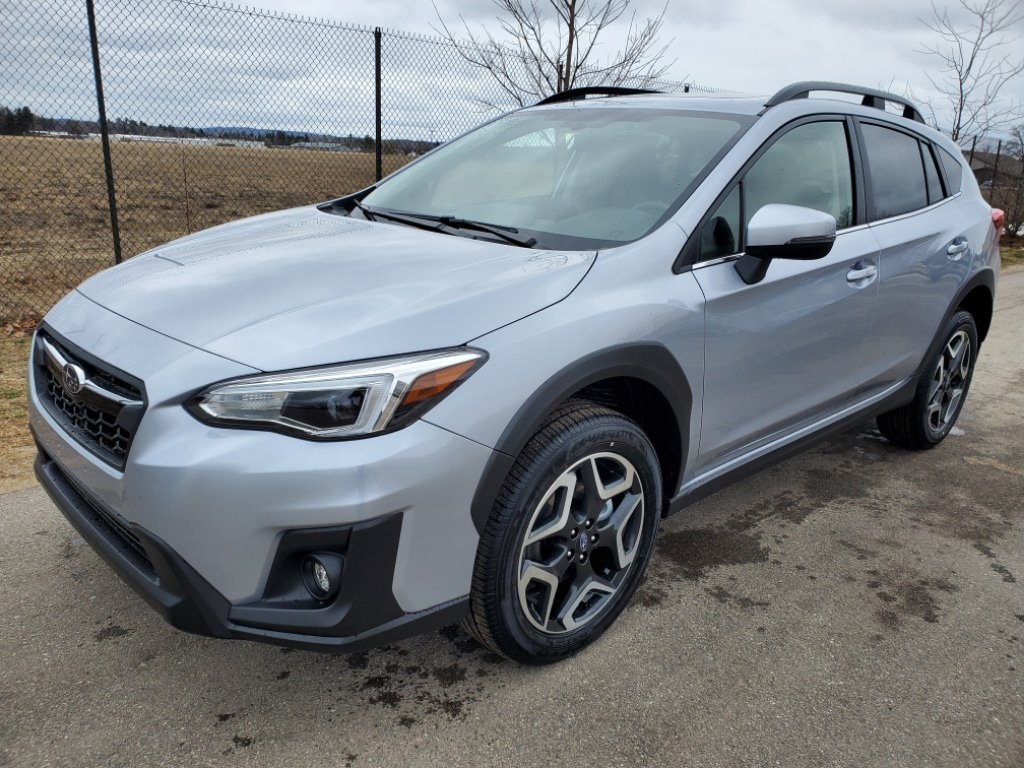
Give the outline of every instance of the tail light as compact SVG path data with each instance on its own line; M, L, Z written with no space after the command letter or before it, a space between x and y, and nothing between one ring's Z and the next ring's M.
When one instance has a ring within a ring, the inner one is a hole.
M1005 214L1003 210L998 208L992 208L991 213L993 225L997 234L997 238L999 238L1003 232L1005 221Z

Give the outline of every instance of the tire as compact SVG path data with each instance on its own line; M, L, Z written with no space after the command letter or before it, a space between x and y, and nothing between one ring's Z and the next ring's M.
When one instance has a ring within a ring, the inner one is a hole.
M921 372L913 402L877 417L877 423L881 434L895 445L914 450L930 449L941 443L955 424L967 397L979 348L977 329L973 316L965 310L958 310L947 323L941 337L944 341L938 352L932 356Z
M555 662L573 655L598 638L612 624L631 599L650 560L661 512L661 474L654 447L636 423L609 409L584 401L573 401L551 414L520 454L503 485L479 543L465 629L483 645L514 661L537 665Z

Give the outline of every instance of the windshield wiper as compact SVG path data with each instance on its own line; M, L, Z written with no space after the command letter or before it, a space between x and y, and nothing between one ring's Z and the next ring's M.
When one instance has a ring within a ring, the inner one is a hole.
M538 243L537 238L521 236L517 228L492 224L445 215L447 216L428 217L452 228L478 231L491 234L511 244L528 248L534 247Z
M353 198L351 202L355 208L359 210L367 220L372 221L376 220L376 216L375 213L365 206L358 200Z
M374 219L386 219L433 231L443 232L445 228L477 231L491 234L508 243L521 247L531 248L538 244L536 238L520 236L517 228L491 224L445 215L440 216L411 212L394 212L371 208L353 200L354 204L365 214Z
M418 214L408 213L397 213L371 208L353 200L357 208L372 221L382 219L394 221L418 228L439 232L443 231L443 225L436 223L436 219Z

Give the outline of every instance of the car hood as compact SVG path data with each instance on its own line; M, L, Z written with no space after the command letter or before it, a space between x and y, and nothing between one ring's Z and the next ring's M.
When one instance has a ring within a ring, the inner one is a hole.
M397 225L350 219L308 207L264 215L216 227L167 244L92 277L78 288L82 294L105 308L167 336L261 370L283 369L390 355L458 345L562 300L579 284L595 257L595 253L536 251L495 242L448 235Z

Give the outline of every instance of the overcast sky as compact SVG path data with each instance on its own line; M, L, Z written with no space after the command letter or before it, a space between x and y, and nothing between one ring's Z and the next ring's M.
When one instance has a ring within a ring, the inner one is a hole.
M328 26L247 10L241 6L185 0L95 0L108 115L188 127L240 126L331 134L372 134L374 127L373 37L368 28L376 26L422 36L435 34L438 18L429 0L375 0L368 2L325 0L251 0L258 8L342 22ZM770 94L789 82L812 79L833 80L914 93L923 102L934 96L923 70L937 67L934 59L914 51L933 38L919 19L931 14L929 0L670 0L662 41L670 44L668 78L749 94ZM1 0L0 31L0 105L28 105L40 115L94 120L96 111L84 5L80 0ZM501 101L493 81L432 39L384 35L383 131L385 138L447 139L494 114L480 100ZM490 0L436 0L439 13L454 30L461 14L472 28L496 25ZM604 35L602 55L614 54L628 26L622 23ZM632 0L639 17L659 12L663 0ZM1017 55L1024 53L1024 23L1009 31ZM1024 103L1023 75L1005 92Z
M831 80L901 90L908 85L923 100L935 97L923 70L936 68L936 59L914 52L933 37L919 19L931 17L930 0L669 0L663 39L673 41L668 58L675 60L667 77L752 94L769 94L788 83L801 80ZM376 0L371 3L337 2L333 0L255 0L259 7L415 32L429 32L440 25L429 0ZM495 30L494 7L489 0L437 0L437 8L445 22L454 29L461 15L472 28L488 25ZM664 6L664 0L632 0L639 17L656 14ZM1007 33L1014 38L1018 57L1024 54L1024 22ZM606 50L610 54L621 40L625 25L609 32ZM1008 94L1024 103L1024 76L1018 76Z

